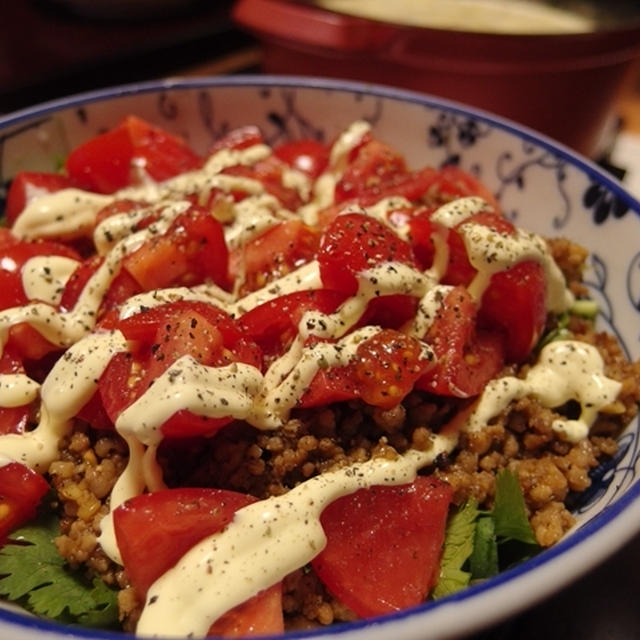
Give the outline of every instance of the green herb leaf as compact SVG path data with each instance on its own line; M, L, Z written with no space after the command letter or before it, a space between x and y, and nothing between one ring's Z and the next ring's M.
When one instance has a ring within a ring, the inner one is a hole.
M118 622L118 615L117 596L115 591L111 589L99 578L94 578L93 587L90 592L90 596L94 603L94 608L78 615L78 623L86 627L103 628L116 627Z
M496 539L494 520L492 515L479 517L476 524L476 528L474 540L473 551L469 559L469 566L472 579L482 579L491 577L499 572L498 553L498 547Z
M467 586L471 577L471 573L461 570L473 551L474 539L478 509L476 500L471 498L450 516L447 525L440 569L440 575L432 594L433 598L440 598L460 590Z
M520 485L515 474L507 470L501 470L496 477L496 491L494 508L492 513L495 527L495 533L498 539L515 540L528 544L537 545L537 542L527 517L524 499Z
M113 626L117 621L116 594L97 578L91 586L79 574L68 570L64 560L59 554L53 541L59 533L59 525L56 519L51 517L41 522L23 527L12 534L10 540L19 544L6 544L0 551L0 595L20 604L33 613L66 622L77 622L87 625Z

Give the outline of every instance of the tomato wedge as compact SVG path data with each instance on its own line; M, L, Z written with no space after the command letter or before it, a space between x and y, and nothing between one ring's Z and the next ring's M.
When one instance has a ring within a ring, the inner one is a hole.
M318 371L307 389L299 401L298 406L307 408L360 398L369 405L387 409L397 406L413 388L415 382L432 366L432 362L426 357L418 340L394 329L384 329L358 345L354 359L344 366L332 366Z
M251 166L239 165L227 168L223 170L224 174L244 177L261 182L267 192L277 198L284 208L294 212L304 203L303 199L295 188L283 185L283 172L288 169L287 165L273 154L266 158L257 162Z
M83 261L73 273L66 284L60 302L61 309L67 311L74 308L84 288L93 274L97 271L105 258L95 255ZM103 299L97 314L97 321L101 320L106 312L117 308L130 297L142 292L142 288L129 272L122 268L112 282Z
M359 395L359 386L355 376L354 367L348 365L343 367L331 367L318 371L308 388L297 403L300 408L309 408L357 399Z
M0 467L0 545L4 544L9 533L22 524L35 517L37 508L40 502L49 489L49 485L40 474L17 462L11 462Z
M481 299L478 314L478 326L492 331L501 330L505 337L506 360L510 362L521 362L527 359L542 333L546 320L546 282L543 267L530 259L514 265L507 270L494 274ZM447 233L449 252L448 267L441 282L447 284L468 286L478 271L469 262L463 238L458 232L459 225ZM434 258L434 247L432 237L437 227L429 218L432 210L425 215L420 215L409 220L414 253L421 268L430 268ZM512 224L494 212L486 211L474 215L461 224L472 223L489 227L498 234L508 235L513 234L515 230Z
M489 286L482 297L478 318L478 326L490 329L500 328L505 335L506 360L510 362L522 362L529 358L544 329L547 315L546 302L546 282L543 268L538 262L526 261L515 265L511 269L493 275Z
M412 484L399 486L377 486L340 498L327 507L322 513L321 522L327 537L327 546L312 562L313 568L330 591L358 615L365 618L384 614L414 606L424 601L437 578L447 516L453 489L448 485L431 477L418 477Z
M485 386L502 368L504 361L504 348L501 336L494 332L478 330L476 326L477 308L467 290L463 286L453 288L446 296L436 316L424 339L433 349L436 359L434 367L416 382L416 388L440 395L466 398L479 394Z
M358 287L356 275L365 270L385 262L397 261L413 265L414 261L411 246L385 225L376 219L359 213L351 213L338 216L328 227L321 238L318 259L322 281L325 287L354 295Z
M433 200L442 203L451 201L458 198L470 196L478 196L484 199L496 212L500 212L499 204L493 193L477 178L470 173L453 164L449 164L441 168L435 173L429 190L429 194Z
M308 139L283 143L274 148L274 154L280 159L292 168L302 172L315 179L321 175L327 167L329 162L330 150L328 146L315 140Z
M317 289L290 293L266 302L252 309L240 317L239 323L248 337L256 342L267 356L275 356L284 353L298 332L298 326L305 312L315 310L328 314L334 312L347 296L343 292L324 289Z
M187 211L176 218L165 234L152 237L133 253L125 257L123 266L145 291L174 286L192 286L210 281L224 288L228 286L228 252L221 224L216 220L203 208L192 204Z
M259 128L254 125L248 125L235 128L216 140L209 150L209 155L212 155L224 149L241 150L259 144L264 144L264 138Z
M320 239L319 233L299 220L289 220L276 225L246 243L242 248L232 251L230 260L232 276L242 276L243 282L240 293L244 295L265 286L270 282L292 271L315 258Z
M65 166L71 181L81 188L101 193L112 193L122 188L141 182L140 170L155 180L161 181L187 171L199 168L203 160L179 138L135 116L127 116L118 126L89 140L77 147L69 154Z
M156 492L139 496L126 502L114 511L114 529L124 565L132 585L141 598L145 598L149 588L159 577L176 564L185 553L203 539L221 530L231 522L237 510L256 501L249 495L218 489L182 488ZM208 635L234 637L284 632L281 584L276 584L223 616L213 624Z
M389 146L369 136L353 151L353 155L335 189L335 199L337 203L364 195L379 195L383 189L391 186L403 178L409 173L403 156Z
M399 331L385 329L359 345L356 352L355 376L360 396L367 404L385 409L389 409L398 405L413 388L415 381L419 378L432 366L432 362L424 356L419 341Z

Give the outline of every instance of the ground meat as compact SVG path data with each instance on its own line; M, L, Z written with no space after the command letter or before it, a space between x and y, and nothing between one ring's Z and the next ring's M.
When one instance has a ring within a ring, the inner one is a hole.
M212 486L249 493L259 498L282 494L312 476L353 463L389 454L385 450L402 453L412 446L424 450L430 446L430 433L444 424L458 403L453 401L445 408L426 395L415 393L408 398L401 408L383 411L355 402L313 410L297 411L282 428L267 432L258 431L243 423L231 425L209 439L186 443L165 441L159 450L159 458L165 471L165 480L169 486Z
M530 521L538 542L544 547L550 547L561 538L564 534L574 523L574 519L563 503L554 501L549 503L533 514Z
M284 580L283 589L283 609L287 618L289 629L307 629L319 625L327 625L336 622L346 622L355 620L357 616L348 608L329 593L310 567L306 567L293 572Z
M135 632L136 625L141 613L143 604L132 586L126 586L118 592L117 598L119 614L124 631L129 632Z
M552 238L547 240L552 256L562 271L569 287L575 294L582 295L586 294L586 289L582 283L582 279L585 266L585 262L588 256L588 251L582 247L564 238Z
M92 576L100 576L109 586L126 587L126 578L122 569L107 557L98 544L97 539L100 532L99 522L108 511L107 498L117 479L124 469L127 461L127 447L116 434L102 435L79 423L71 436L62 440L60 446L60 458L50 465L49 474L52 486L57 492L60 505L60 517L61 534L55 541L58 550L72 567L84 566Z

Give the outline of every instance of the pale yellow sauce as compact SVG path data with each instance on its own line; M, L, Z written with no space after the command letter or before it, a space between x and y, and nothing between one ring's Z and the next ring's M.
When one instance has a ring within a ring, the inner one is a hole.
M604 372L604 364L598 350L593 346L579 341L555 341L545 346L541 353L537 364L529 370L525 378L505 377L491 381L483 393L476 409L470 417L466 428L471 431L481 430L514 400L530 395L539 400L545 407L558 408L571 400L578 402L582 408L578 419L556 419L551 426L567 440L575 443L587 437L597 414L616 400L622 384L607 377Z
M512 234L497 233L488 227L479 224L465 223L458 229L464 240L470 263L478 272L468 288L474 300L479 301L489 284L492 275L505 270L510 266L523 261L535 261L543 267L547 284L546 295L546 307L550 312L561 313L570 308L574 300L573 295L566 287L562 273L552 257L547 244L541 237L529 232L518 229Z
M91 233L95 226L97 212L104 207L118 200L126 199L151 204L174 200L187 194L208 191L215 187L227 190L234 188L246 189L251 193L263 192L263 186L258 182L237 177L216 175L226 168L238 165L251 165L271 155L271 150L263 145L256 145L244 150L222 150L212 156L201 170L188 172L160 183L149 181L140 186L123 189L111 195L96 194L73 188L65 189L33 199L21 214L11 230L18 237L27 239L49 237L77 237Z
M21 274L24 291L29 300L38 300L53 305L59 305L64 288L69 278L79 265L76 260L61 256L37 256L30 259L23 265Z
M59 440L69 432L73 424L72 419L96 391L98 379L115 353L128 350L127 344L119 332L99 332L90 335L72 345L53 367L40 389L41 402L40 421L35 429L23 434L10 434L0 436L0 453L22 463L35 470L45 472L50 464L58 455ZM17 385L14 390L19 398L24 392L24 385Z
M0 378L0 407L17 407L26 405L36 400L39 394L40 384L33 380L24 374L3 374Z

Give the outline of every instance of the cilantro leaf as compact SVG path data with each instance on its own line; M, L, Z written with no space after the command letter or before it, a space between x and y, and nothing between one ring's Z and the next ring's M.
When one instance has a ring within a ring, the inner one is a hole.
M89 593L95 605L92 609L78 615L78 623L87 627L108 628L117 626L118 616L117 596L115 591L111 589L99 578L94 578L93 583L93 587Z
M473 579L479 579L488 578L497 574L499 570L498 555L498 547L495 532L494 518L489 515L480 517L477 521L473 547L473 551L469 559L469 567Z
M516 475L507 469L500 471L496 477L496 491L494 507L492 514L494 522L496 535L499 539L510 540L516 540L527 544L538 545L528 520L522 491Z
M53 541L59 533L59 525L55 518L50 517L40 522L20 528L10 536L10 541L18 544L7 543L0 551L0 595L18 603L33 613L69 623L76 622L91 626L94 620L101 626L113 626L117 621L116 593L98 579L94 580L93 585L88 584L79 573L68 570L65 561L59 554Z
M445 539L441 561L440 575L432 594L433 598L440 598L460 590L468 585L471 577L471 573L461 570L473 551L474 538L478 508L476 500L471 498L449 517L445 533Z

